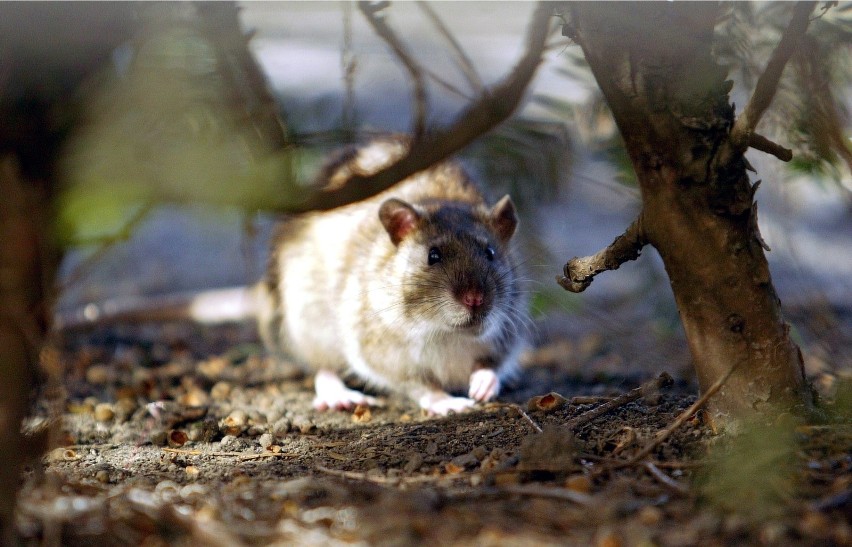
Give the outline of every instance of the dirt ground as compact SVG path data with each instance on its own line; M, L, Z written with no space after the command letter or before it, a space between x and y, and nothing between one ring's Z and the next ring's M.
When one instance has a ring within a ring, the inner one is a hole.
M572 545L852 545L852 424L849 419L848 317L803 341L805 352L823 359L809 370L823 396L824 419L806 422L786 415L734 438L714 432L698 413L672 429L674 420L697 399L681 339L670 339L669 361L642 367L625 366L661 343L643 336L610 340L598 333L544 336L538 349L526 357L523 377L500 401L444 418L426 417L409 401L389 396L385 408L320 413L311 409L311 379L264 357L249 327L205 328L182 324L116 327L64 337L43 359L66 372L47 386L29 428L49 431L53 449L24 476L17 522L22 544L105 545L331 545L345 544ZM635 455L667 427L673 434L635 462ZM674 380L649 387L661 371L670 372ZM635 333L649 332L638 324Z

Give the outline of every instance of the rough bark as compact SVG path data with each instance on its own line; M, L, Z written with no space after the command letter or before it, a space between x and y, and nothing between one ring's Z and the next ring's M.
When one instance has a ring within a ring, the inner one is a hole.
M737 123L729 98L730 82L725 81L726 72L712 57L713 30L719 7L717 3L618 3L579 3L568 5L565 32L579 44L611 109L636 172L642 195L642 239L659 251L669 277L702 390L706 390L733 367L737 368L711 402L711 414L722 422L775 405L810 405L810 393L804 377L801 353L789 334L771 278L758 229L754 193L758 185L749 181L744 153L759 117L768 104L764 97L750 102L749 119ZM773 55L772 77L781 75ZM798 21L797 33L807 27ZM785 35L786 43L796 39Z
M0 499L0 541L5 543L12 538L12 529L14 502L20 466L28 451L26 439L21 433L21 424L28 411L28 394L32 387L39 346L45 330L42 287L42 264L43 232L38 220L41 211L37 200L32 199L31 190L20 178L16 163L12 157L2 157L0 161L0 192L4 196L0 203L0 316L0 462L0 486L3 490Z
M83 78L108 58L113 48L126 39L131 22L130 8L119 4L6 3L0 10L0 544L17 545L14 527L15 498L21 466L28 458L38 458L44 448L44 436L27 437L22 434L22 421L28 413L30 398L37 379L39 357L49 324L53 279L59 256L52 227L53 199L58 188L56 162L69 126L76 115L74 90Z

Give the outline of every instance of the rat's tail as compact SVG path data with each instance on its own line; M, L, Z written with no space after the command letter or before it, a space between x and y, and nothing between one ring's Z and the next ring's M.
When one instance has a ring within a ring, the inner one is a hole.
M117 298L98 303L91 303L79 309L66 312L60 311L54 315L54 329L59 330L76 330L119 323L163 322L167 321L186 320L204 324L215 324L241 322L256 319L259 312L262 287L260 283L256 285L226 288L148 297L131 297Z

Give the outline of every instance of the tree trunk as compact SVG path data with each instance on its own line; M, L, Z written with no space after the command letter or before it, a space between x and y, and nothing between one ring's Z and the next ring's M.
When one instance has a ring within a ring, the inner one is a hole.
M717 3L572 3L565 31L580 45L612 111L637 175L644 205L637 223L642 242L650 243L661 255L672 287L702 390L706 390L735 368L711 402L711 416L721 422L776 406L811 405L811 394L805 380L800 350L790 338L771 279L757 225L757 207L753 200L757 184L750 183L743 151L729 146L735 111L729 100L730 82L725 81L726 72L712 57L713 31L718 11Z

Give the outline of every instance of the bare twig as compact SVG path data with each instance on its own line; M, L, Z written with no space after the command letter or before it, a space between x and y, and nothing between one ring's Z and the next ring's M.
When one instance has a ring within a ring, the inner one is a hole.
M295 453L285 452L270 452L254 453L232 452L208 451L183 449L169 448L162 448L162 451L182 455L221 457L229 457L244 461L255 459L281 457L294 457L299 455Z
M240 29L239 8L235 2L195 2L199 18L199 27L205 34L216 56L218 72L231 92L235 108L244 112L267 151L280 149L288 144L284 122L281 116L278 103L269 91L265 75L247 46L252 34L244 35Z
M685 496L688 495L689 491L687 487L670 477L658 468L654 463L649 461L644 463L645 469L649 471L649 473L661 483L677 494Z
M537 433L542 433L542 428L522 409L520 405L514 404L510 404L509 406L517 411L533 428Z
M117 232L98 240L98 248L71 272L62 285L57 289L61 293L81 281L115 244L129 240L135 229L148 215L153 208L154 202L147 202L140 207L125 223ZM84 245L92 243L87 241L74 242L77 245Z
M810 22L809 16L817 2L807 1L797 3L793 11L793 15L789 24L772 54L765 70L758 79L753 93L747 104L731 130L730 141L736 152L744 152L750 144L751 136L762 116L771 103L777 90L779 82L787 62L796 50L799 42L804 35Z
M500 490L510 493L530 496L551 498L569 501L582 505L590 505L592 502L592 497L587 494L560 487L532 484L518 484L516 485L507 485L500 487Z
M349 136L349 142L354 134L355 106L354 83L356 68L356 62L352 46L352 6L351 2L342 2L343 16L343 47L341 53L341 67L344 74L345 92L342 115L342 124L344 132Z
M733 373L741 361L738 361L732 365L726 373L722 376L701 395L689 408L684 411L676 418L674 422L664 429L657 433L657 435L629 460L621 465L629 466L638 462L650 454L654 450L685 422L713 396L724 384Z
M425 133L427 99L426 88L423 73L418 63L409 52L401 40L386 22L383 16L378 14L384 7L384 3L376 7L370 2L362 0L358 2L359 9L377 34L390 46L394 53L409 73L413 88L413 105L414 113L413 130L414 140L418 139Z
M575 257L568 261L563 270L563 276L558 276L556 279L560 286L569 291L577 293L581 292L589 286L596 275L604 271L617 269L625 262L636 259L640 256L641 250L647 242L643 227L641 215L631 224L623 234L619 236L608 246L594 255L587 257Z
M649 393L657 392L661 389L669 387L673 384L673 380L671 376L664 372L657 377L632 390L594 408L566 422L565 426L573 430L613 410L638 399Z
M428 132L411 146L407 153L396 162L369 176L354 175L342 186L314 193L299 205L287 210L292 212L332 209L377 194L409 176L442 160L465 146L506 119L515 110L540 63L550 25L551 5L547 2L540 2L537 6L527 32L526 49L522 58L505 79L485 93L474 103L470 105L446 128Z
M464 50L451 32L433 9L428 2L421 0L417 0L417 5L431 21L436 28L448 42L453 49L456 55L459 67L467 80L472 90L477 93L481 93L485 87L484 83Z
M366 473L332 469L324 466L316 465L314 469L326 474L343 478L386 485L393 485L448 482L452 482L460 480L468 480L473 477L487 473L483 471L477 471L447 475L420 475L408 477L391 477L380 475L373 475Z
M466 100L472 101L474 97L470 94L463 91L433 71L427 68L424 68L424 73L437 84L446 90Z
M753 132L749 137L749 147L772 155L782 161L787 162L791 160L793 156L792 151L770 140L764 136Z

